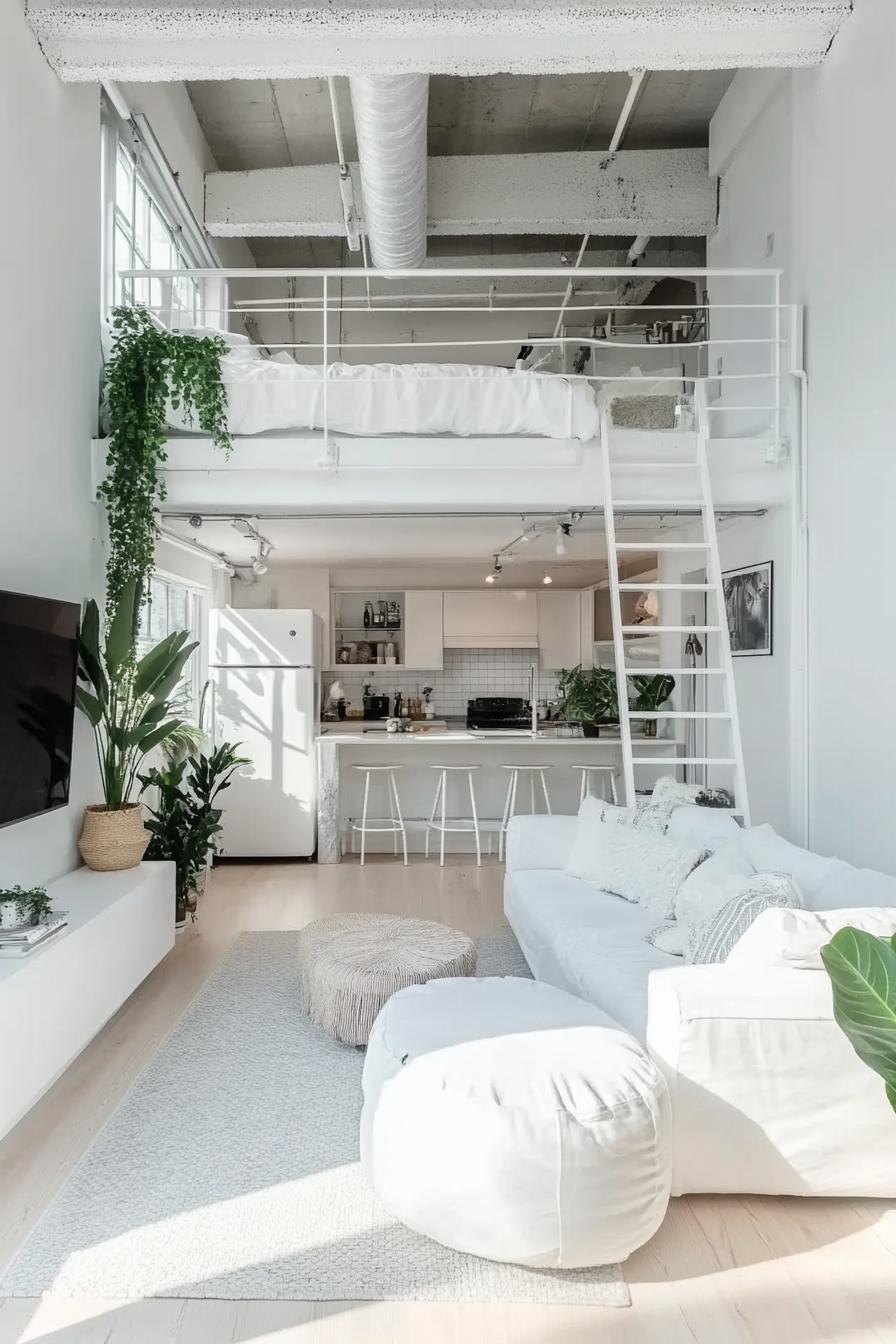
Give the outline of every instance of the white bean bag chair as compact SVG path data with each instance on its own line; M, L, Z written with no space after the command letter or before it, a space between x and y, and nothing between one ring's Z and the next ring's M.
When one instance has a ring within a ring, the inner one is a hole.
M372 1027L364 1069L360 1156L367 1179L390 1213L412 1229L452 1248L494 1260L546 1268L596 1266L622 1260L651 1237L663 1219L670 1194L671 1162L669 1101L665 1083L639 1043L599 1009L547 984L517 978L443 979L400 991L389 999Z

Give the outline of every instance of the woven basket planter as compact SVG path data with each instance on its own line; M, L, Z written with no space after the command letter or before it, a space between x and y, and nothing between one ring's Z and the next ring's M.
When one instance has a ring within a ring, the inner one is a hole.
M83 826L78 847L86 866L97 871L117 871L131 868L140 863L149 844L150 834L143 825L142 811L139 804L130 804L120 809L110 809L104 805L93 805L85 808Z

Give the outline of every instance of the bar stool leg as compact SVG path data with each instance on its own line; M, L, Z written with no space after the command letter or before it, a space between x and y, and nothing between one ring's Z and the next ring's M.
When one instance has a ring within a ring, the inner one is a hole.
M394 772L390 770L389 777L395 817L399 825L403 851L403 858L404 866L408 866L407 835L400 808L400 802ZM395 844L395 853L397 857L397 844L399 831L396 831L394 838Z
M363 802L361 831L360 854L360 865L364 867L365 861L366 835L366 828L368 812L368 805L370 782L370 776L369 772L365 772L365 782Z
M539 773L542 791L544 799L547 814L552 816L552 810L546 783L545 771L542 768Z
M615 771L609 774L610 787L612 803L618 806L618 794Z
M587 785L590 775L586 768L581 771L581 782L579 800L579 805L581 805L585 798L587 793Z
M441 823L440 840L440 867L444 867L445 850L446 820L447 784L447 772L443 770L442 775Z
M482 860L479 827L474 788L472 771L468 771L468 782L471 805L473 827L475 840L477 859L477 866L481 867Z
M425 857L428 859L430 855L430 840L432 824L433 824L440 799L444 777L444 772L440 772L439 778L429 821L426 831L425 844Z
M536 812L535 801L535 776L534 772L529 772L530 792L530 812L533 816Z
M387 792L389 800L390 810L390 818L394 825L393 834L393 856L397 858L398 852L398 826L399 816L396 810L396 799L397 795L395 790L393 773L391 770L387 772Z
M507 792L499 837L499 861L503 861L504 857L505 839L507 827L511 813L512 799L516 775L516 771L509 771Z

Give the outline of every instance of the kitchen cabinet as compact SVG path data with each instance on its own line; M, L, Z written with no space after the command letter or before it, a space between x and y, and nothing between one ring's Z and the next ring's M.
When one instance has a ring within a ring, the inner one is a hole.
M539 665L542 671L556 671L562 668L570 668L582 663L582 613L581 594L576 590L554 590L537 593Z
M529 591L492 591L446 591L443 596L444 647L449 648L534 648L538 646L538 628L537 593Z
M409 590L404 593L404 664L411 669L442 671L444 665L443 648L443 595L441 591Z

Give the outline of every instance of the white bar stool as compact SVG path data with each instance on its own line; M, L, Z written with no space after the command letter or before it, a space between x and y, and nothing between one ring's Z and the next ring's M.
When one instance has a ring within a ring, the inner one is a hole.
M395 772L404 767L392 765L359 765L352 765L352 769L364 773L364 792L361 823L351 822L352 833L360 833L360 865L365 865L366 838L368 834L384 833L393 835L393 852L396 858L398 854L398 837L401 836L405 867L408 863L407 840L406 831L401 812ZM373 775L385 775L390 813L389 817L380 819L385 824L375 825L369 824L368 809L371 779Z
M506 833L510 818L515 814L518 785L520 775L529 776L530 810L533 815L536 811L536 776L539 780L547 814L551 814L552 810L544 771L554 768L552 766L511 764L500 767L510 772L510 774L499 838L499 860L503 860Z
M481 867L481 842L473 779L473 773L481 768L480 766L456 765L443 765L429 767L439 772L439 780L425 836L425 857L429 857L431 831L437 831L440 835L440 866L444 866L446 833L472 833L475 838L477 865ZM466 774L472 815L470 822L465 819L455 819L459 824L447 825L447 790L448 776L453 773ZM435 816L441 802L440 822L436 822Z
M580 806L586 795L599 797L606 801L612 801L613 805L618 805L618 794L616 782L616 767L608 764L600 765L572 765L571 769L580 771L582 775L579 799ZM592 789L592 775L597 775L599 782L596 794ZM609 783L610 796L608 800L606 788Z

